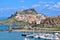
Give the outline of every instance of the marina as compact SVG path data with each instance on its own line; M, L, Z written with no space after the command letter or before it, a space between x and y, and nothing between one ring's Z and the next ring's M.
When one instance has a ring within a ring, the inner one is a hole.
M60 38L60 33L53 33L55 34L51 33L41 33L37 34L23 34L21 35L29 38L40 38L48 40L46 39L50 40L48 39L53 40L59 40Z
M60 40L59 38L60 38L60 32L58 31L57 32L55 31L55 32L51 32L51 31L50 32L47 32L47 31L44 32L44 31L41 32L41 31L34 31L34 30L14 30L11 28L14 27L14 26L11 27L11 26L8 26L8 25L0 25L0 30L2 30L2 31L0 31L0 38L2 40L6 39L6 40L20 40L20 37L22 40L55 40L56 39L56 40ZM4 27L3 27L4 26ZM12 30L12 31L11 30ZM11 31L11 32L10 32ZM14 36L13 35L14 35ZM5 37L6 36L6 37Z

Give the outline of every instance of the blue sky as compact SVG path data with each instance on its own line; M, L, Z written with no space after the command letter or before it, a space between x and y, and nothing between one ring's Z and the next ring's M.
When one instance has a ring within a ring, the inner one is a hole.
M51 16L55 16L60 15L60 0L0 0L0 17L8 17L15 13L17 10L21 10L24 9L22 10L26 9L33 8L39 13L46 14L44 15Z

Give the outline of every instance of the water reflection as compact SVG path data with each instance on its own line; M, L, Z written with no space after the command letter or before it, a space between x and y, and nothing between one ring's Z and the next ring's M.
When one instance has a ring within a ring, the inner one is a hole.
M50 39L46 39L36 38L24 38L24 40L48 40Z
M31 40L29 38L25 38L24 40Z

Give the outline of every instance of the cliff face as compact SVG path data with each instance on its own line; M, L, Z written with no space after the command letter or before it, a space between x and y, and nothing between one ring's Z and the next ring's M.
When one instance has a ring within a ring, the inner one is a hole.
M41 22L41 25L44 27L60 27L60 16L56 16L54 17L50 17Z
M55 16L57 17L49 18L45 21L47 21L47 24L60 24L60 16Z

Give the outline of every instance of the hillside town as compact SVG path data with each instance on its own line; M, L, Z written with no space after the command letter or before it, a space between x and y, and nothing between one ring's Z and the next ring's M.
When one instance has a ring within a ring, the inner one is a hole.
M32 22L36 22L36 24L40 24L41 21L47 19L48 17L49 16L45 16L41 14L31 15L33 14L26 14L22 15L18 14L15 16L15 19L19 21L24 20L27 22L32 23Z
M15 12L14 14L11 15L11 16L6 19L6 20L2 20L2 21L0 21L0 24L12 24L12 25L15 24L15 25L21 25L19 26L21 28L22 27L22 28L25 28L25 25L26 27L36 27L40 29L40 28L44 28L45 29L45 28L57 28L59 30L58 28L60 28L60 15L59 16L51 16L51 17L47 16L46 15L36 12L35 9L19 10ZM21 26L22 25L22 26Z

